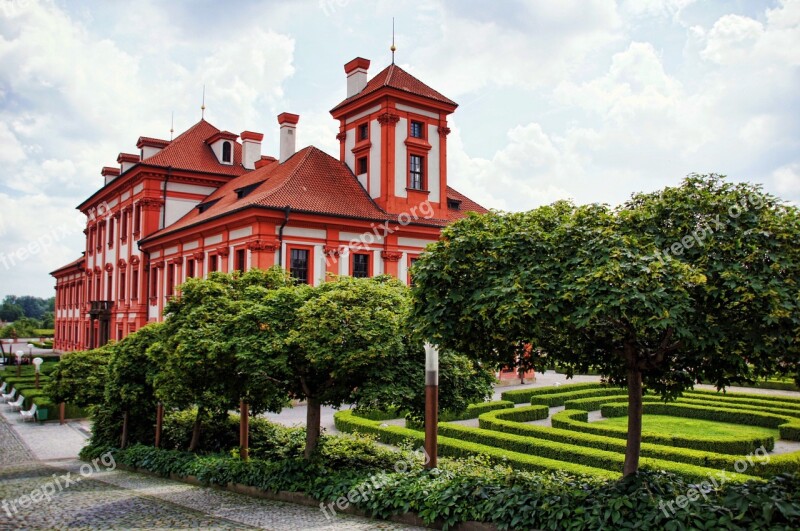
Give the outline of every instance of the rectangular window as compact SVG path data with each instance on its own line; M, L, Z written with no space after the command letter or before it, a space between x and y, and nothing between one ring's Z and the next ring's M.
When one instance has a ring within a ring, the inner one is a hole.
M357 162L357 175L359 175L366 174L368 165L367 161L367 157L360 157Z
M244 272L246 268L246 253L245 249L237 249L235 256L235 263L236 269L240 272Z
M167 296L172 296L174 292L175 278L175 264L169 264L167 274Z
M187 261L187 278L194 278L195 276L195 261L194 259L190 259L188 260Z
M411 121L410 126L410 136L416 138L420 138L420 139L424 138L424 134L423 123L418 121Z
M154 267L151 270L151 297L155 298L158 294L158 275L159 269Z
M107 276L107 296L106 300L108 301L112 301L113 299L113 278L111 273L110 272Z
M91 299L92 295L92 280L90 277L87 282L87 293L90 299Z
M134 234L138 234L140 232L141 222L141 208L138 204L135 208L134 213Z
M293 278L305 283L309 283L309 251L304 249L291 249L290 260L290 276Z
M124 301L125 297L126 274L125 272L120 272L119 287L119 299Z
M369 254L353 254L352 276L356 278L365 278L369 277Z
M114 239L115 218L114 217L110 217L108 221L108 244L109 248L113 247Z
M369 130L368 123L365 123L358 126L358 140L361 141L367 140L369 135Z
M138 288L139 290L138 283L139 273L138 269L134 269L132 273L131 294L131 300L138 300Z
M218 269L218 256L216 255L212 255L209 257L210 261L209 272L216 272Z
M95 300L97 301L101 300L101 287L102 279L99 274L98 276L97 274L97 280L95 288Z
M88 254L92 254L92 250L94 246L95 228L91 228L89 231L88 236Z
M423 190L423 164L424 158L417 155L410 155L409 172L409 189Z
M122 215L121 221L120 236L121 240L124 241L127 239L128 225L128 218L129 212L126 210L124 210L121 215Z

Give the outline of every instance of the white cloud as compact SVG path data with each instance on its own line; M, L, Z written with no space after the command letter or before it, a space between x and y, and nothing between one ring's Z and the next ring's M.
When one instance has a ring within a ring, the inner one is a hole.
M15 163L24 160L26 156L22 145L17 138L13 131L10 130L7 124L0 122L0 162L5 163Z
M778 192L787 196L796 196L800 195L800 163L795 163L789 165L783 166L775 170L772 175L775 182L775 186Z

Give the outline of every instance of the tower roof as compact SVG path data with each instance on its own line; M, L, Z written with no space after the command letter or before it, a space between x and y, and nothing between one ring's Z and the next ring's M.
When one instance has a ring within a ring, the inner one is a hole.
M347 98L341 102L330 111L333 112L351 103L367 96L383 88L388 88L429 99L455 107L458 104L448 98L424 83L395 64L391 64L368 81L365 87L359 93Z

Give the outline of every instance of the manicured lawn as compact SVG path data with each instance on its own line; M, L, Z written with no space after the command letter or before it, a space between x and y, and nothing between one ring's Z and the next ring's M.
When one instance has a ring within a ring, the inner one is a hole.
M780 438L778 430L760 427L748 426L719 422L659 415L645 415L643 417L643 432L656 432L664 434L672 434L681 436L726 437L741 437L746 438L764 436L773 436L776 440ZM599 421L601 424L626 428L628 419L623 416Z

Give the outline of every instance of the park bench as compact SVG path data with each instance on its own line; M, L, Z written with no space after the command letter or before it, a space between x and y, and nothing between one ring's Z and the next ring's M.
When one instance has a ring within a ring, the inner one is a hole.
M9 393L1 394L0 399L4 402L9 402L13 400L17 392L16 389L12 389Z
M7 386L7 382L3 382L2 385L1 387L0 385L0 395L5 394L6 392Z
M13 410L18 411L22 409L24 401L24 396L20 394L15 402L10 402L9 404Z
M34 420L36 416L37 410L37 405L34 403L28 411L21 410L20 413L22 420L25 422L29 420Z

